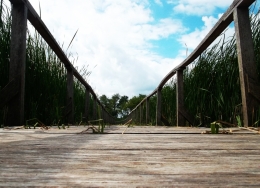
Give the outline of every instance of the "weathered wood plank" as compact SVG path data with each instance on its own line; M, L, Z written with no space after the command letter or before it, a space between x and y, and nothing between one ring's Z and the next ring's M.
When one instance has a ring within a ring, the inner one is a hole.
M94 134L74 134L81 127L72 127L63 131L52 127L49 131L43 131L39 129L23 130L6 130L0 129L0 134L1 138L0 145L0 186L4 187L17 186L36 186L96 187L206 187L248 187L252 186L259 187L260 169L259 162L260 148L259 144L260 136L252 134L228 135L174 134L144 134L140 135L136 134L104 134L100 135ZM173 132L180 129L188 131L195 130L194 128L138 127L133 128L141 131L141 129L150 130L156 129L160 131L164 129L169 130ZM116 126L111 126L112 132L122 127Z

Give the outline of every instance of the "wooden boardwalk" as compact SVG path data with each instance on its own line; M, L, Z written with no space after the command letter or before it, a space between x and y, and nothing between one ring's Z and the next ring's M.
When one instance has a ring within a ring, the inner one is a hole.
M39 129L19 130L12 130L0 129L0 187L21 187L25 186L58 187L171 187L260 187L260 135L241 131L234 134L221 134L217 135L201 134L202 129L192 128L140 127L127 128L123 126L112 126L105 130L106 134L77 134L87 127L74 127L64 130L52 129L45 131Z

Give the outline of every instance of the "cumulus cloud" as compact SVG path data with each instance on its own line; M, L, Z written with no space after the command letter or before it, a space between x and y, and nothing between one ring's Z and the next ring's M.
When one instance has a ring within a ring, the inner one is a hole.
M66 0L40 0L41 6L42 18L59 43L64 43L65 50L77 29L79 29L78 33L74 40L72 45L69 50L74 54L78 54L77 66L89 65L89 70L93 70L89 78L90 85L97 91L99 95L104 94L110 96L116 93L123 95L133 96L139 93L149 94L159 83L164 76L174 67L182 61L181 56L174 59L164 58L152 51L153 47L151 41L169 37L169 36L177 33L181 33L186 30L180 20L169 18L155 20L149 7L149 2L145 0L81 0L74 1ZM31 4L36 8L39 4L39 0L30 0ZM160 4L160 0L155 2Z
M175 13L179 13L189 15L194 15L201 16L210 15L218 8L225 8L229 6L234 1L232 0L219 0L215 1L203 0L167 0L167 3L173 5L173 10Z
M196 28L195 30L181 36L179 40L179 41L182 45L184 48L188 48L189 52L190 52L196 48L199 44L206 36L214 26L222 15L223 14L219 14L217 18L216 18L212 16L204 16L202 17L203 25L201 28ZM234 29L233 27L229 27L227 31L225 33L225 39L228 40L231 35L232 37L234 33ZM213 44L217 43L222 36L218 37ZM183 49L181 52L183 56L185 52Z
M154 0L156 4L161 5L159 6L163 6L163 2L162 4L161 0Z

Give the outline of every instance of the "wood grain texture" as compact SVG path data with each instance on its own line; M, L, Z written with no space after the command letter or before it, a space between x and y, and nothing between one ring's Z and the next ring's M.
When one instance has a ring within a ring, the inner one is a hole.
M19 83L19 87L18 94L13 97L8 103L8 109L6 119L6 124L9 126L19 126L24 124L24 106L25 98L24 100L25 94L25 81L26 47L26 42L27 20L27 7L22 4L14 4L12 7L12 14L11 12L12 18L11 34L10 55L9 79L10 83L13 79L17 79L18 75L20 80Z
M249 93L250 89L248 81L252 80L259 85L258 83L257 66L255 60L253 41L248 8L236 8L234 11L235 35L236 35L238 59L239 70L240 84L242 101L243 117L243 124L246 126L251 126L255 123L253 117L255 116L254 111L259 108L259 103L254 96Z
M53 128L45 132L39 129L21 130L6 130L0 129L1 140L0 145L0 186L4 187L17 186L33 186L48 187L52 186L69 187L243 187L260 187L260 158L260 136L255 134L246 134L242 132L237 134L231 135L176 134L181 131L185 133L200 133L201 129L190 128L138 127L128 128L125 134L120 134L121 130L125 129L125 126L112 126L105 129L108 134L76 134L87 127L71 127L65 130ZM126 134L128 132L147 133L151 131L157 133L165 132L165 134Z

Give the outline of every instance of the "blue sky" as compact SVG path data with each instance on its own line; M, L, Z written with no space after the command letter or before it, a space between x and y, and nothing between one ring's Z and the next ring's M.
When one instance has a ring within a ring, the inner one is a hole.
M87 79L96 92L100 95L105 94L109 96L117 93L131 97L140 94L149 94L156 88L165 75L184 60L207 34L217 21L220 16L225 12L232 2L232 0L220 0L216 1L202 0L73 0L29 0L38 13L40 1L41 9L42 19L60 44L64 43L64 49L66 49L77 29L79 30L69 50L73 55L71 59L77 67L87 66L92 73ZM227 32L227 36L233 35L234 31L232 25ZM77 61L73 60L78 57Z

